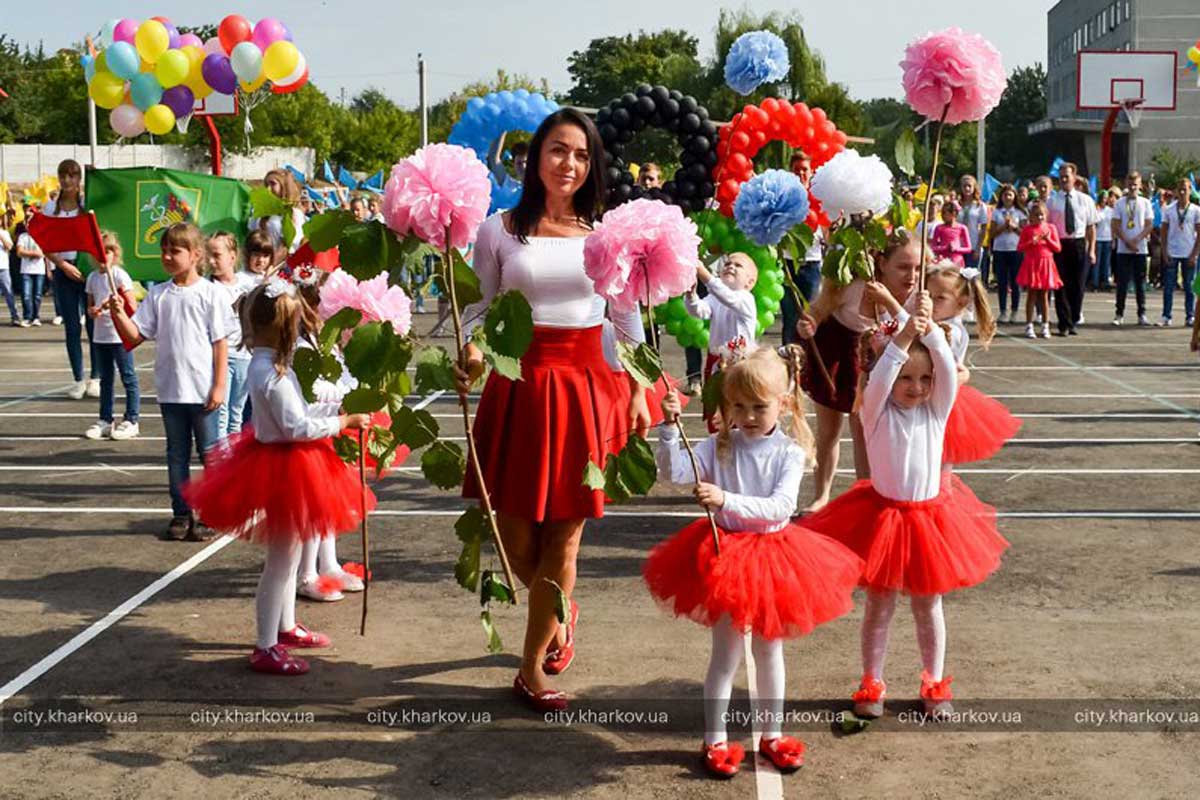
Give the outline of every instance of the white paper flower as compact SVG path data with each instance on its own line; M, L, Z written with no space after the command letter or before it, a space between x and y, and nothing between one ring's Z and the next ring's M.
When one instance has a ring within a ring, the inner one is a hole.
M820 201L822 210L833 220L840 214L851 215L872 212L878 215L884 213L891 206L893 176L885 163L877 156L863 156L853 149L848 149L839 153L816 171L811 181L810 194Z

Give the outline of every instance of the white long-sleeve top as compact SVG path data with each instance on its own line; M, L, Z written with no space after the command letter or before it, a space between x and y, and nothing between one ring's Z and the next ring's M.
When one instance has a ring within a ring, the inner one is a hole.
M957 374L954 358L943 330L936 326L921 339L930 352L934 370L932 391L928 401L914 408L902 408L890 400L893 386L909 354L890 341L872 372L863 394L860 415L863 426L873 487L884 497L904 501L930 500L939 494L942 456L946 424L957 392Z
M733 340L744 337L747 347L753 348L757 325L757 308L754 295L748 290L734 290L722 282L718 276L713 276L706 284L709 294L702 299L693 292L688 292L684 299L685 308L691 316L710 321L708 352L717 356L723 353L726 344Z
M497 213L485 221L480 228L474 249L473 268L480 281L482 300L468 307L464 314L464 326L469 333L480 325L492 300L502 291L518 289L531 305L534 325L561 328L586 328L600 326L605 319L606 301L596 293L593 282L584 271L583 248L585 237L529 237L526 245L505 229L503 213ZM611 311L610 317L618 335L627 341L637 343L644 341L640 311L636 308L626 312Z
M969 345L969 334L960 315L945 321L950 327L951 340L950 345L956 364L964 365Z
M254 412L253 425L257 441L268 443L317 440L336 435L341 430L338 415L328 416L319 404L308 404L304 399L297 376L290 368L282 377L276 372L274 362L276 352L273 348L255 347L247 371L247 383Z
M724 506L714 514L718 525L729 531L768 533L783 529L795 512L805 461L805 451L777 426L771 434L756 438L748 438L740 431L734 430L731 435L731 451L724 461L717 456L717 436L711 436L693 446L700 468L701 481L718 485L724 492ZM662 425L659 429L659 445L656 458L661 474L668 475L672 483L694 484L695 478L690 461L674 425Z

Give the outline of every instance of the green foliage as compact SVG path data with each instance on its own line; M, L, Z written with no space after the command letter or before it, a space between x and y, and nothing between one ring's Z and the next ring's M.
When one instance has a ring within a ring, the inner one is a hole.
M363 319L360 311L350 308L343 308L323 323L318 338L318 342L323 353L330 354L334 346L344 331L353 329Z
M433 485L441 489L451 489L461 485L463 481L466 462L462 449L455 443L438 440L422 454L421 466L423 474Z
M424 395L436 391L452 391L456 389L452 362L449 355L445 349L439 346L428 346L420 350L416 356L415 382L417 393Z
M663 371L662 358L649 344L641 343L635 347L623 341L617 341L618 358L627 373L631 376L643 387L650 388L661 378Z
M1155 169L1155 182L1158 187L1174 189L1182 178L1188 178L1191 174L1200 170L1200 160L1194 157L1181 155L1166 148L1161 148L1153 152L1151 162Z
M293 359L293 369L296 374L307 402L315 402L315 396L312 388L316 378L323 378L329 381L336 381L341 374L341 366L332 355L308 348L301 348L296 350Z
M503 651L503 643L493 623L489 609L485 609L481 614L480 619L486 635L488 639L487 649L489 653L496 654Z
M520 359L529 347L533 337L533 327L532 312L528 302L519 291L507 291L497 296L490 304L482 326L473 333L473 342L482 352L486 360L496 372L511 380L521 380Z
M432 444L437 438L439 427L431 413L423 409L417 410L402 406L392 417L391 432L398 444L403 444L414 450Z
M1044 170L1049 160L1046 154L1047 143L1042 137L1030 137L1027 132L1028 125L1045 118L1047 107L1045 90L1046 74L1041 63L1016 69L1010 74L1007 87L998 105L987 118L985 128L987 159L990 165L1009 165L1018 175L1034 175Z
M304 226L304 235L314 252L322 252L333 248L337 246L346 228L355 223L355 219L352 212L340 209L332 209L316 215L309 219Z
M880 235L887 239L879 219L871 219L861 230L852 226L846 226L839 229L830 236L829 245L822 266L822 276L841 286L848 285L856 276L871 281L873 274L873 267L868 247L878 247Z
M602 490L613 502L620 503L628 501L633 495L647 495L657 479L657 469L653 452L648 443L638 435L632 433L620 453L608 455L603 470L590 460L586 466L581 481L589 488Z

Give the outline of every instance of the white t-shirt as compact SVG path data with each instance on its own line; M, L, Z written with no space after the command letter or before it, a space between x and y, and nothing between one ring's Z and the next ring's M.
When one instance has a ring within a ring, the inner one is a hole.
M38 257L30 258L22 257L20 271L22 275L46 275L46 263L44 258ZM18 237L17 244L17 248L24 250L40 250L32 236L28 232L24 232Z
M992 252L1013 252L1017 250L1021 228L1026 223L1027 217L1024 211L1014 206L1010 208L997 207L994 211L992 220L1002 231L1005 221L1011 219L1017 227L1017 230L997 234L992 241Z
M979 202L973 202L968 205L964 203L960 217L960 221L967 229L972 250L977 253L979 252L982 233L989 221L988 206Z
M14 244L10 234L7 230L0 228L0 252L6 257L13 248ZM7 268L7 264L2 264L0 268Z
M260 276L241 271L234 272L234 281L231 285L211 278L212 285L226 294L230 308L233 313L236 322L239 314L233 309L238 300L258 285ZM250 360L251 356L250 351L242 347L243 338L240 322L234 326L227 337L228 351L228 359Z
M86 278L85 291L91 298L91 304L103 307L102 313L94 320L94 330L91 338L93 342L105 344L120 344L121 340L112 321L110 313L105 306L110 295L110 288L106 274L93 270ZM132 288L132 282L127 272L120 265L115 265L110 268L118 291L124 291Z
M1114 225L1119 225L1124 236L1132 239L1140 235L1147 224L1153 226L1154 214L1151 203L1147 198L1139 196L1135 198L1125 196L1116 202L1113 208ZM1116 244L1116 253L1148 255L1149 249L1149 237L1138 240L1136 251L1130 250L1123 239L1118 238Z
M68 218L79 216L81 210L79 206L70 211L60 212L57 209L57 199L48 201L43 208L43 213L48 216ZM54 254L64 259L72 262L76 262L78 254L77 251L62 251Z
M133 321L144 338L156 341L155 382L159 402L201 404L206 402L214 381L213 360L213 344L226 338L237 323L225 294L208 281L199 280L188 286L180 286L171 280L155 286L136 311Z
M1112 242L1112 230L1111 225L1113 217L1113 209L1111 206L1097 207L1096 238L1097 242Z
M1178 201L1168 205L1163 211L1163 221L1168 229L1167 254L1169 258L1180 259L1190 257L1195 246L1197 236L1196 228L1200 223L1200 206L1195 203L1189 203L1184 211L1180 213Z

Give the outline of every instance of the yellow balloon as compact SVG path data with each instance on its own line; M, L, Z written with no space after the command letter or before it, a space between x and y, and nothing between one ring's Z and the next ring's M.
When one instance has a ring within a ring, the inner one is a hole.
M169 35L164 25L156 20L146 20L138 28L135 34L135 45L138 52L145 61L153 63L169 49Z
M97 73L89 84L89 95L99 107L111 110L121 104L125 96L125 82L111 73Z
M173 87L183 83L188 77L190 70L190 63L187 55L176 49L166 51L159 59L156 65L155 74L159 82L164 89Z
M1187 55L1190 60L1200 65L1200 46L1193 46L1187 51Z
M155 70L155 63L147 61L143 59L140 63L139 72L142 73L153 73Z
M200 99L204 99L214 91L201 77L195 81L190 81L186 84L192 91L195 98Z
M239 84L243 91L247 92L251 92L255 91L263 86L267 79L265 74L261 74L254 82L250 83L239 81Z
M185 82L189 83L202 75L202 64L207 54L199 47L192 45L179 49L187 57L189 64L189 70L187 78Z
M265 52L263 58L263 74L269 79L274 82L286 77L292 73L299 61L300 53L293 43L284 40L278 40L270 45Z
M167 106L163 104L156 104L145 111L144 116L145 126L149 132L156 135L162 135L167 133L174 127L176 119L174 112Z

